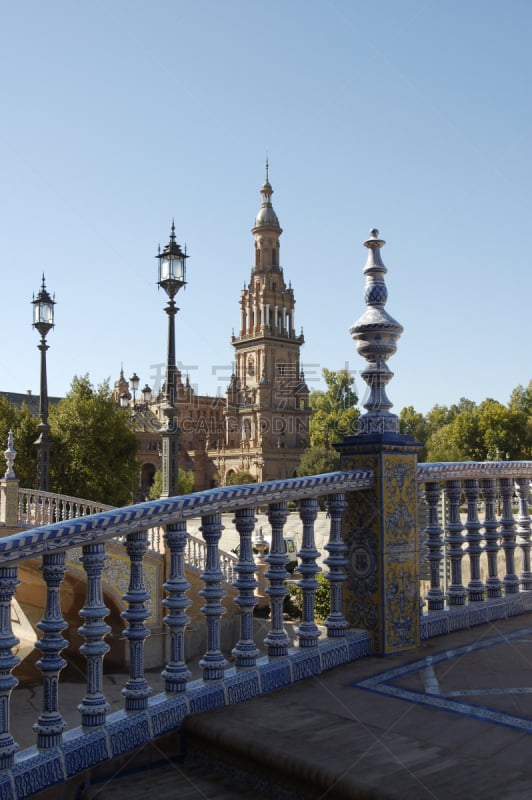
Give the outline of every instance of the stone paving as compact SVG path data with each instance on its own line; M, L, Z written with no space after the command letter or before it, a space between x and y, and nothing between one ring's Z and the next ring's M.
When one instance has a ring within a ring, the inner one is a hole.
M190 717L185 724L186 736L209 740L217 751L239 751L242 761L281 774L294 775L294 783L310 795L319 786L319 798L392 798L396 800L461 800L474 795L490 800L528 800L532 795L532 616L528 614L431 640L415 651L381 659L372 657L334 670L281 691L235 707Z

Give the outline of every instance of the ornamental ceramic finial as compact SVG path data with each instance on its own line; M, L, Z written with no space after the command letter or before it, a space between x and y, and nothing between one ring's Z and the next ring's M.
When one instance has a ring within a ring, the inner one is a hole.
M370 238L363 244L369 250L364 272L366 276L365 293L365 301L367 309L360 319L349 329L359 353L368 363L361 375L369 387L369 396L364 406L368 413L361 415L358 421L358 434L372 434L399 433L399 418L390 412L391 404L386 394L386 386L394 375L385 362L396 352L396 342L404 328L384 310L387 299L387 290L384 279L387 270L382 261L380 251L386 242L379 238L379 231L374 227L370 232Z
M7 449L3 452L7 463L7 470L4 476L4 480L12 480L16 479L16 477L13 466L17 453L14 447L14 441L13 432L11 429L8 434L8 444Z

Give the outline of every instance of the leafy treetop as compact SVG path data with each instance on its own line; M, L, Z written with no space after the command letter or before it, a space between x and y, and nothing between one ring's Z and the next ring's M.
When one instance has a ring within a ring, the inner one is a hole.
M113 398L108 381L94 388L86 374L82 377L74 376L70 390L64 399L50 409L49 418L52 439L50 481L54 491L61 494L72 495L111 505L120 506L129 504L138 478L138 466L136 461L137 441L128 410L120 408Z

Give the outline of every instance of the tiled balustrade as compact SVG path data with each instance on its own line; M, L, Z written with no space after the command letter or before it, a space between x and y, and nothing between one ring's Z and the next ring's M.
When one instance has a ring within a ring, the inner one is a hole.
M252 698L369 653L370 635L350 629L343 612L343 588L350 556L341 531L346 491L354 498L373 484L372 472L362 470L241 487L227 487L183 497L154 501L124 509L103 510L92 503L19 490L23 524L43 514L53 522L0 539L0 766L0 798L17 800L123 753L178 727L186 714ZM421 639L526 611L532 598L530 494L532 462L418 464L418 486L427 510L420 557L427 560L430 579L421 599ZM10 622L11 599L16 596L18 564L28 558L40 559L47 600L39 626L39 666L43 676L43 709L34 722L35 746L20 752L10 729L10 716L16 708L16 641ZM122 541L130 563L130 584L123 596L130 674L123 679L124 710L111 714L103 690L103 662L108 649L103 580L107 541ZM61 672L66 663L61 654L68 643L63 635L66 625L61 614L60 591L67 564L66 552L79 547L87 586L79 631L86 641L80 649L87 662L86 694L79 706L80 728L67 730L61 711ZM150 631L147 627L149 595L144 584L143 560L149 549L166 550L169 567L163 603L170 656L161 673L166 691L154 697L145 674L143 648ZM287 592L283 532L289 500L297 502L302 532L299 575L303 601L302 618L296 630L298 646L293 648L284 625L283 602ZM270 629L265 639L268 656L260 657L252 632L258 585L252 547L256 506L266 507L272 530L272 543L264 576L270 607ZM188 563L200 570L202 610L207 630L207 649L199 663L204 677L193 681L184 646L190 588L184 569ZM331 530L324 564L331 594L331 608L322 638L313 613L319 555L313 539L318 496L327 495ZM221 602L226 581L234 583L241 635L232 652L235 666L229 669L220 647L220 623L225 610ZM220 550L221 514L231 509L240 541L239 559L231 562ZM200 519L202 539L187 534L187 520Z
M530 481L532 477L532 462L465 462L459 463L418 464L418 479L422 497L426 503L428 520L424 533L424 548L423 557L427 559L430 578L421 625L421 637L426 638L522 612L532 607L532 578L530 558L531 541L530 498Z
M35 527L73 519L113 509L113 506L101 504L75 497L61 495L34 489L18 488L17 493L17 506L16 525L20 527ZM207 546L204 540L189 533L187 540L185 554L185 560L188 565L201 569L205 566L207 554ZM236 578L235 569L237 558L226 552L220 552L220 567L227 582L231 582ZM164 549L162 531L160 527L148 528L148 549L160 554ZM0 486L0 490L5 490L5 481L4 486Z
M0 799L19 800L176 729L187 714L237 702L265 693L370 653L370 638L365 632L349 630L342 612L341 593L347 559L340 532L345 493L361 491L372 484L371 472L353 471L246 486L226 487L55 522L4 537L0 544ZM17 566L27 558L39 558L46 589L46 606L38 626L41 636L36 645L42 655L37 665L43 674L43 708L34 725L36 745L21 752L9 727L17 679L11 674L18 661L10 614L11 602L17 593ZM122 536L130 565L130 582L124 600L130 672L122 690L124 709L111 714L103 689L103 662L109 649L103 586L107 542ZM60 601L61 582L65 576L67 551L80 546L86 579L85 603L79 611L82 622L79 631L86 641L80 649L86 660L86 693L79 707L80 727L67 731L61 711L61 672L66 663L61 654L67 645ZM163 527L169 566L163 602L170 655L162 673L166 691L153 697L144 670L143 645L150 632L145 623L149 614L142 564L150 545L148 530ZM187 520L200 517L205 550L201 563L203 613L207 630L207 649L199 664L204 675L193 682L183 653L190 585L184 571L190 541L186 529ZM221 513L234 511L234 523L240 538L240 556L234 567L241 635L233 650L235 667L229 669L220 646L220 622L225 609L221 602L225 592L218 544L222 530ZM300 646L293 648L284 626L283 602L287 593L283 529L290 501L298 503L304 533L300 552L303 616L296 633ZM272 529L272 540L265 575L270 606L270 629L265 640L268 655L261 658L253 640L253 613L257 600L256 565L253 558L251 540L254 524L254 508L267 506ZM315 575L319 570L313 530L319 496L327 496L331 533L324 562L331 591L331 609L322 641L314 617Z

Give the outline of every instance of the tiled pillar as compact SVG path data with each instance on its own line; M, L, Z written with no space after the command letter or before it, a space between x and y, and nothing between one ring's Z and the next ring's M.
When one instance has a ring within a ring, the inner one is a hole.
M364 269L366 310L350 329L358 352L368 362L360 374L369 387L363 406L367 411L359 416L357 436L348 437L335 446L340 452L342 469L371 469L375 475L372 489L346 494L348 505L343 523L344 540L347 545L348 573L344 594L345 614L350 625L367 629L372 635L374 653L385 655L418 647L420 635L419 572L417 456L422 446L411 436L400 433L399 417L389 412L393 405L387 396L386 388L393 375L386 362L394 353L403 328L385 309L388 295L385 280L387 269L382 260L381 251L385 243L374 227L364 245L369 251Z
M410 437L397 434L371 434L349 437L336 447L341 453L341 469L371 469L375 476L373 488L346 494L347 507L343 520L343 538L347 546L348 576L344 586L344 612L350 626L366 629L372 636L374 653L384 655L418 647L420 634L419 599L420 588L417 507L417 454L421 447Z

